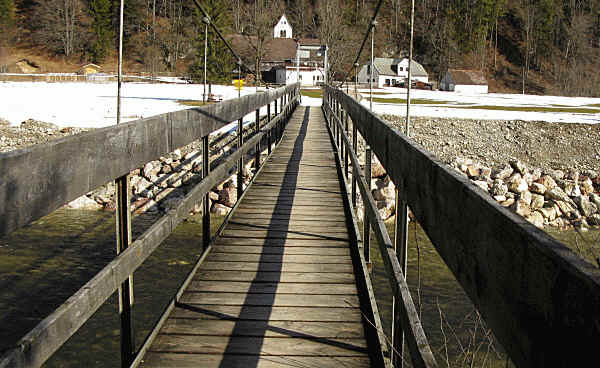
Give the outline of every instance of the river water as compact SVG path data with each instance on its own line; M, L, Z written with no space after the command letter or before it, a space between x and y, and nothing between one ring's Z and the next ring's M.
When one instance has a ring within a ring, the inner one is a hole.
M76 291L115 256L114 215L106 212L67 210L59 210L5 237L0 239L0 327L0 351L12 346L26 333ZM424 328L440 366L506 367L506 360L501 347L486 328L472 305L421 229L411 222L409 236L408 282L413 294L414 301L421 313ZM199 256L201 249L201 224L192 221L182 223L175 231L134 274L135 293L134 324L136 343L139 346ZM116 367L120 365L119 339L119 323L116 297L114 294L75 335L46 363L45 367ZM380 256L373 245L373 272L374 286L385 328L388 332L391 318L391 296ZM134 219L134 237L150 226L155 219L150 216L140 216ZM553 235L579 249L582 242L575 232L560 232ZM583 234L588 239L599 239L600 231ZM213 233L223 218L213 218Z

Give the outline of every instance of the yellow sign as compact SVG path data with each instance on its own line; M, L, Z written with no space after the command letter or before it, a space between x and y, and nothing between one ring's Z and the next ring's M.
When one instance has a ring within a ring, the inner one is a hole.
M243 86L243 80L237 79L235 81L234 79L234 84L237 88L240 91Z

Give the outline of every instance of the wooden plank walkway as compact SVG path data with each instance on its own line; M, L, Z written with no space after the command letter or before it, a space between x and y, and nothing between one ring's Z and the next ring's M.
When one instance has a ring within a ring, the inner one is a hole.
M216 241L212 251L198 271L146 354L142 366L149 367L175 366L180 367L369 367L370 363L363 328L350 250L342 196L331 143L320 107L299 107L292 116L280 145L253 184L222 234Z

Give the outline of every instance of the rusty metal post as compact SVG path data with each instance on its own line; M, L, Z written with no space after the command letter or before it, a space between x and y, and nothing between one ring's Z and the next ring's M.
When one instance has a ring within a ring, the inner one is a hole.
M210 243L210 239L211 235L210 230L210 203L209 192L204 196L203 205L203 246L205 251ZM202 177L205 178L209 175L210 171L210 165L209 142L209 137L208 135L202 138L203 146L202 152L203 158L203 164Z
M406 279L407 262L408 232L408 207L405 200L401 200L398 185L396 185L395 194L395 229L394 246L402 272L404 278ZM404 333L398 313L399 313L401 300L393 295L392 311L393 321L391 335L394 348L391 354L391 360L394 366L402 366L402 360L404 356ZM395 355L394 350L397 352Z
M365 260L367 264L370 264L370 222L368 216L366 198L363 198L364 215L363 220L363 247ZM365 180L367 184L367 188L370 192L371 186L371 162L372 152L371 147L367 145L365 149L365 167L364 174Z
M267 136L268 152L269 156L271 154L272 150L271 143L272 145L272 129L269 129L267 132ZM268 104L267 105L267 124L271 122L271 103L270 103Z

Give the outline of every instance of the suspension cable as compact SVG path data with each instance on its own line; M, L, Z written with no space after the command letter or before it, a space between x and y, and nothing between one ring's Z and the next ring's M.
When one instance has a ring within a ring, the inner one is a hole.
M244 64L241 57L236 53L231 45L225 38L221 32L217 27L211 20L210 16L197 0L193 0L194 4L200 11L203 15L205 17L209 20L209 24L231 53L236 59L236 64L238 65L238 69L241 69L241 66L243 66L245 70L251 74L255 74L255 78L258 78L258 71L254 71Z
M383 0L379 0L377 4L372 17L369 23L369 25L362 42L361 46L355 59L353 65L357 64L364 48L368 40L371 30L376 24L376 18L383 2ZM340 88L342 88L352 69L352 65L346 74L343 79Z

